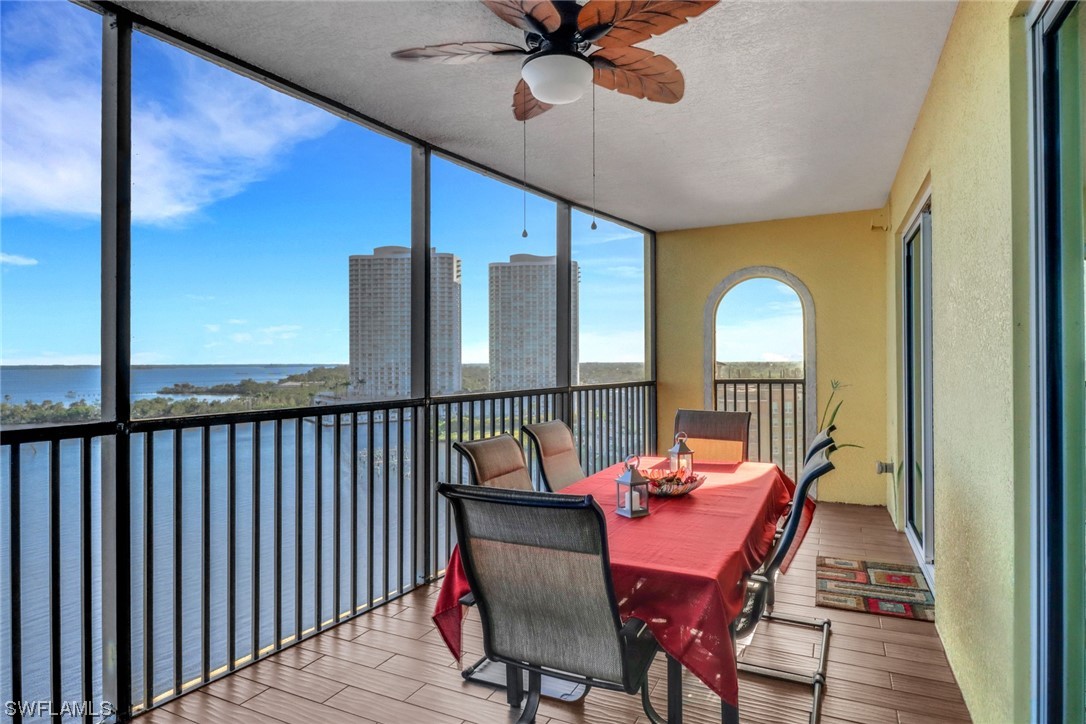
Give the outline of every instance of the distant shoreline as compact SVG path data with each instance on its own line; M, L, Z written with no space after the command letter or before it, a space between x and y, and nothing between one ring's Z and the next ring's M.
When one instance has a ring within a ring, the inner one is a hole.
M346 366L349 362L319 363L304 362L306 363L219 363L207 364L193 363L161 364L157 365L143 364L132 365L130 369L165 369L188 368L217 368L240 367L268 368L309 366L314 367L325 367ZM66 365L60 364L38 365L13 365L5 364L0 366L0 370L7 369L52 369L56 368L71 369L91 369L100 368L101 364L91 365Z

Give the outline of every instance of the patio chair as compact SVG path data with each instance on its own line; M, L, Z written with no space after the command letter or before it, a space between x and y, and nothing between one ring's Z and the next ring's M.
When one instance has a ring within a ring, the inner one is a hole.
M676 413L674 435L684 431L687 436L687 443L701 460L728 461L745 461L749 459L749 430L751 413L743 411L726 411L678 409Z
M835 425L831 424L817 434L809 446L805 455L803 462L806 465L816 453L823 449L833 445L832 433L836 429Z
M532 480L525 461L522 447L508 432L496 436L478 440L453 443L453 447L468 460L473 484L479 486L505 488L529 491L533 490Z
M575 496L440 484L437 489L451 504L465 574L476 599L483 627L483 645L487 656L515 671L528 672L527 696L518 723L534 722L539 702L542 675L630 694L641 693L643 706L653 723L662 721L650 704L646 675L659 646L645 623L635 618L620 623L611 575L604 514L590 496ZM522 692L516 690L510 698L511 706L520 706Z
M533 440L544 486L551 492L558 492L569 485L586 477L578 457L572 433L566 424L559 419L541 423L525 425L521 429Z
M811 685L813 689L813 701L810 722L814 724L819 720L822 690L825 685L827 654L831 625L830 620L805 617L773 612L775 582L781 566L786 559L798 532L806 500L816 480L834 469L834 465L827 457L834 447L830 445L816 452L803 469L783 531L764 563L748 580L743 610L733 624L733 634L736 640L751 636L760 621L765 620L820 629L822 634L818 668L810 674L742 662L738 666L741 671L778 679Z
M480 487L529 491L534 490L521 446L508 432L493 437L471 441L453 443L453 447L465 457L469 463L472 484ZM483 656L462 671L461 675L466 680L485 683L498 687L506 687L512 696L521 687L520 674L495 665L487 656ZM545 677L543 684L543 695L568 702L581 699L588 692L585 686ZM475 606L474 593L469 592L460 599L461 605Z
M827 458L836 448L832 435L837 426L831 424L817 434L804 455L803 464L807 465L816 454L823 450L827 451ZM783 520L780 525L777 532L778 538L774 540L775 545L783 531L784 523L791 511L795 499L789 503L782 516Z

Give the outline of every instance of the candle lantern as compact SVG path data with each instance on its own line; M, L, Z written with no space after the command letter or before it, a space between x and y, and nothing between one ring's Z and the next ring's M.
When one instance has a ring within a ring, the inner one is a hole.
M679 432L675 437L675 445L669 449L669 471L674 473L682 470L686 476L693 474L693 452L686 444L687 436L685 432Z
M621 475L616 479L617 493L617 499L616 512L620 515L631 518L644 516L649 513L648 501L649 493L648 485L649 481L641 474L638 468L640 461L639 456L631 455L625 459L625 468Z

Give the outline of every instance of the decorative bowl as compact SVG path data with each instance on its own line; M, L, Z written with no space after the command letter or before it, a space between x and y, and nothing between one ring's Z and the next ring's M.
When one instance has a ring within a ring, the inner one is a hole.
M648 487L650 495L662 497L678 497L694 491L704 483L706 479L705 475L686 474L683 470L676 472L654 469L648 469L640 471L649 481Z

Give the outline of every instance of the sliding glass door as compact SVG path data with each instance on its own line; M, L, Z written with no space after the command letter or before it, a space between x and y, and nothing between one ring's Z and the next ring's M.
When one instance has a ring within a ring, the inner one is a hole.
M901 471L905 486L905 511L907 535L931 585L935 558L934 543L934 485L932 447L932 391L931 318L931 216L930 201L918 214L903 238L903 333L904 370L903 409L904 457Z
M1086 8L1081 3L1051 2L1038 14L1033 30L1036 99L1035 126L1037 132L1036 209L1034 262L1036 295L1035 391L1038 405L1035 436L1036 456L1036 620L1035 695L1037 720L1062 721L1082 720L1086 714L1084 656L1086 624L1083 600L1086 587L1084 464L1086 457L1086 337L1083 333L1086 280L1084 241L1084 208L1086 204Z

